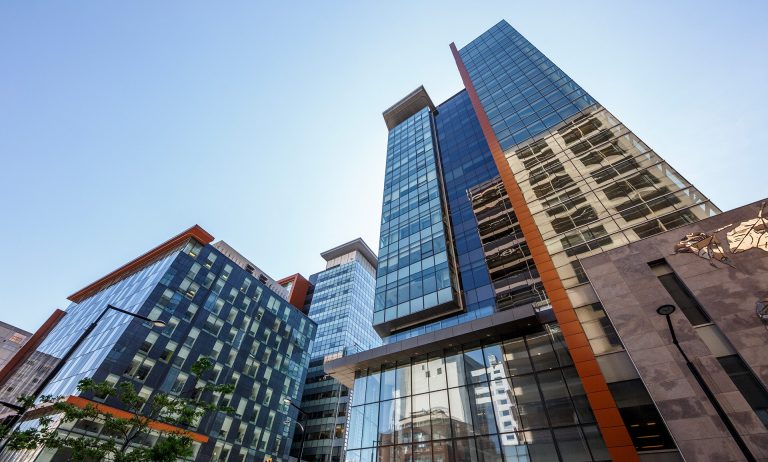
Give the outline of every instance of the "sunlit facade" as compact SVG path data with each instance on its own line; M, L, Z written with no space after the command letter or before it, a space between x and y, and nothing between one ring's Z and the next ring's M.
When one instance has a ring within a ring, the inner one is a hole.
M321 253L326 262L326 269L309 277L313 287L307 301L309 317L317 323L317 335L310 352L310 361L300 407L307 413L299 418L307 433L302 433L300 428L296 431L290 456L309 462L338 462L344 460L344 448L348 431L348 421L350 390L325 372L324 365L327 361L381 345L381 339L373 329L371 321L377 260L375 255L362 239L356 239Z
M118 409L122 406L116 397L103 398L76 390L78 381L87 378L114 384L125 382L132 384L141 397L151 400L155 393L185 394L195 389L200 379L213 384L235 383L235 391L227 395L205 391L200 399L221 407L230 406L234 412L209 411L190 427L182 429L194 436L194 454L189 460L228 462L286 458L294 428L287 424L287 417L295 418L295 411L285 404L284 399L298 400L301 395L309 359L309 349L317 325L263 282L262 277L244 263L222 253L204 230L195 226L69 297L72 302L65 315L40 344L36 353L51 358L61 358L83 332L110 304L129 312L164 322L163 328L119 312L108 310L92 332L42 391L43 395L60 396L73 403L100 403ZM60 435L110 438L103 422L82 419L70 422L56 422ZM67 448L20 452L4 451L0 456L2 461L67 460ZM214 360L213 368L198 379L192 375L191 367L201 356ZM132 444L154 444L159 435L149 433ZM37 425L33 418L21 423L21 428ZM24 374L24 368L36 366L30 362L18 372Z
M681 460L676 444L581 267L580 259L715 215L720 211L616 118L503 20L460 50L451 45L465 89L437 106L421 86L383 113L389 132L382 221L375 324L386 345L327 364L325 369L344 383L354 383L347 461L526 461ZM437 299L426 300L426 288L437 290ZM441 251L440 266L430 252ZM434 286L426 267L437 275Z

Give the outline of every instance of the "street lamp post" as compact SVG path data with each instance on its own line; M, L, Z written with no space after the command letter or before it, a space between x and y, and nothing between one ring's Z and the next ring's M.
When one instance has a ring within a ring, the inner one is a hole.
M166 323L159 320L154 320L108 304L107 306L99 315L83 332L62 357L53 369L48 373L35 390L31 396L37 398L63 367L89 335L93 332L99 322L110 309L145 321L151 322L155 327L165 327ZM8 407L17 411L17 414L9 419L8 428L13 428L23 417L27 413L28 408L20 406L8 405L8 403L0 403ZM0 447L0 453L4 450L8 440L7 437Z
M301 424L297 417L296 423L300 428L302 432L302 437L300 447L300 451L298 461L302 462L303 452L305 442L306 434L305 427ZM294 407L302 415L307 416L306 412L298 406L294 404L290 398L285 398L284 401L285 404ZM288 419L285 420L288 421Z
M671 315L677 308L673 305L666 304L661 306L656 310L659 315L665 316L670 333L672 338L672 342L676 347L684 359L689 370L694 377L709 401L715 409L718 415L742 452L748 462L756 462L755 458L729 418L727 414L721 406L697 369L686 354L678 342L671 319Z

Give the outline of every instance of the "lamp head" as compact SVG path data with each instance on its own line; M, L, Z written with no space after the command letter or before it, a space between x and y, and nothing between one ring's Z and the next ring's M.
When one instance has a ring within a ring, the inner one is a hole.
M155 327L165 328L167 324L163 321L159 320L156 320L152 321L152 322Z
M671 315L676 309L677 308L673 305L669 304L665 304L657 308L656 312L660 315L667 316Z

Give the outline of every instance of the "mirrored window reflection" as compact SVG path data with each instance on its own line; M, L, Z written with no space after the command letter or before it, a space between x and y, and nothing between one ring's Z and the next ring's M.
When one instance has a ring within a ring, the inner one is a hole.
M429 364L426 358L421 358L413 363L411 372L412 376L412 380L413 394L420 394L429 391L429 377L430 375Z
M394 426L395 404L394 400L390 400L386 401L382 401L379 405L379 415L378 438L378 445L389 445L395 443L394 434Z
M442 390L447 387L446 374L446 370L444 360L442 356L438 356L429 358L428 367L429 389L431 391Z
M429 393L430 411L431 416L432 436L432 440L441 440L451 438L451 419L448 398L448 394L446 390Z
M352 406L348 446L361 460L368 456L375 461L399 462L403 460L486 461L608 461L609 456L572 361L564 347L557 326L545 326L545 330L516 339L458 347L390 366L382 371L362 371L356 383L364 389L365 403ZM638 420L647 400L639 404L634 383L620 383L617 402L625 421ZM653 418L653 424L668 434L661 421Z

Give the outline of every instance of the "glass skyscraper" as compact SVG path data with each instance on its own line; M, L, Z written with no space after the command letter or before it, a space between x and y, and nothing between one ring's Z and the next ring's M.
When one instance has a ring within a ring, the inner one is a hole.
M299 418L306 431L303 435L298 429L293 442L291 455L298 458L300 453L303 461L318 462L338 462L344 459L344 446L346 438L350 390L324 372L324 365L327 361L382 345L381 339L372 328L373 303L377 258L373 251L359 238L322 253L322 257L326 260L326 269L308 278L313 287L307 300L309 317L317 323L317 335L310 352L311 357L303 395L301 399L301 407L307 414ZM304 448L302 453L302 439Z
M129 312L165 322L164 329L153 328L152 324L115 311L108 311L90 334L42 391L43 395L60 396L73 403L96 403L119 409L120 403L116 397L103 398L76 390L79 381L88 378L113 384L129 382L141 397L150 400L157 391L177 395L195 390L197 379L192 376L191 367L201 356L211 358L215 365L199 379L213 384L234 383L234 393L224 395L206 390L200 398L215 405L232 407L233 412L209 411L190 428L178 429L192 435L195 447L192 459L218 462L282 460L287 455L293 431L286 418L295 418L296 412L285 403L285 399L298 400L302 391L309 359L309 346L315 335L316 324L285 300L284 290L223 241L212 244L213 237L196 225L70 296L71 304L62 318L14 374L30 377L29 369L39 367L41 357L58 360L109 304ZM81 419L71 422L61 422L57 428L60 434L107 438L112 437L103 422ZM3 451L0 461L68 460L67 448L30 451ZM150 434L132 444L154 443L158 436ZM37 416L21 423L21 428L35 425Z
M670 166L504 20L461 49L450 46L466 89L436 106L421 86L383 113L389 131L374 321L385 345L326 364L326 370L346 385L354 384L347 461L588 461L681 460L676 446L579 263L580 259L717 214L719 210Z

